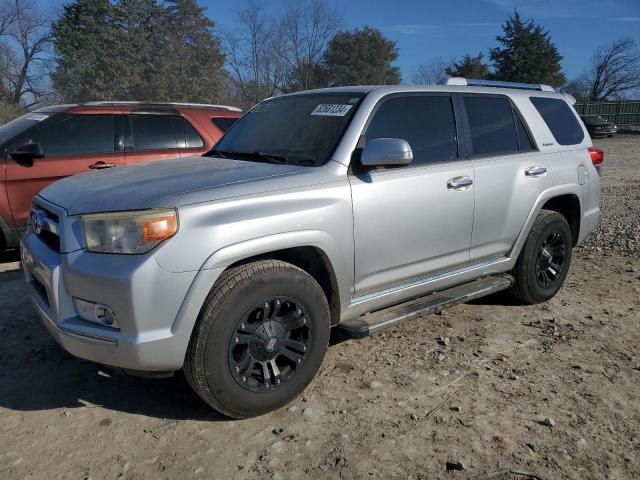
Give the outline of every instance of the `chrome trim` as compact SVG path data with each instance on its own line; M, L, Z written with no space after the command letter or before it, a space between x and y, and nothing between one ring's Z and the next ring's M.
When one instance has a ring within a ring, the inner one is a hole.
M395 294L411 288L417 287L456 276L468 272L502 262L509 259L506 257L496 257L479 263L464 267L458 269L427 277L423 277L409 283L404 284L386 289L369 293L358 297L354 297L351 305L352 307L371 300L389 295Z
M504 281L495 283L476 291L472 291L455 299L454 303L465 303L468 301L488 295L495 292L503 290L509 287L512 282L506 279ZM373 333L386 327L389 325L414 317L420 316L434 309L434 305L430 305L404 314L379 323L374 324L369 327L369 332ZM440 305L447 304L447 302L440 302ZM454 289L460 287L453 287Z

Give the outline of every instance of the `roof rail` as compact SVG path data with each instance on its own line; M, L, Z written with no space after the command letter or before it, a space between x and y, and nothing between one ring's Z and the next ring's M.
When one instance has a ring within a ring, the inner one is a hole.
M164 102L142 101L93 101L81 103L86 106L119 105L127 105L150 106L173 106L196 107L212 108L238 112L243 112L240 108L233 106L210 104L191 103L173 102Z
M555 92L554 88L548 85L527 83L512 82L488 80L472 79L468 79L460 77L449 77L438 82L442 85L479 86L501 88L507 88L529 90L546 91Z

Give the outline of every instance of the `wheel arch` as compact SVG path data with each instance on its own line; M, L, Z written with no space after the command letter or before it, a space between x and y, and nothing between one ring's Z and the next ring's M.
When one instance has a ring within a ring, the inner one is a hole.
M567 220L571 230L573 247L577 244L579 236L583 212L581 195L576 192L578 186L566 185L549 188L541 193L534 204L520 232L509 253L509 257L514 259L517 258L532 227L539 212L544 209L555 211L563 215Z
M331 235L324 231L312 230L288 232L256 238L222 248L214 252L203 265L203 270L222 267L226 270L230 267L260 259L274 259L283 261L293 264L308 273L319 283L328 299L331 312L331 325L338 323L344 302L349 298L350 289L353 283L353 256L349 257L347 252L352 251L352 245L339 246Z
M576 194L564 194L550 198L542 205L541 209L554 211L563 215L569 224L572 236L572 244L575 248L579 237L581 220L581 207L580 200Z
M303 270L315 279L323 290L327 299L329 305L331 316L331 326L335 325L339 322L341 309L340 306L340 294L336 274L330 259L324 251L316 246L298 246L257 254L240 260L228 266L227 269L255 261L264 260L278 260L289 263Z

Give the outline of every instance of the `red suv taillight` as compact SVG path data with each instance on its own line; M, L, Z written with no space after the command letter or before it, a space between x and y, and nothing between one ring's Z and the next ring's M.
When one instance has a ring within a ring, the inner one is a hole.
M593 165L597 165L601 164L604 160L604 151L601 149L592 147L588 147L588 151L592 161Z

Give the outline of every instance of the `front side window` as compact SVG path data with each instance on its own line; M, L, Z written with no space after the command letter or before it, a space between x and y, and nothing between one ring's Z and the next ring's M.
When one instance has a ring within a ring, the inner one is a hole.
M34 112L26 114L14 119L7 123L0 126L0 145L23 133L29 129L37 125L44 120L46 120L56 114Z
M406 140L411 146L414 158L412 164L423 164L451 160L457 158L458 154L455 118L451 98L446 96L412 95L404 97L393 97L385 100L375 112L365 134L366 141L378 138L398 138Z
M359 105L364 94L358 93L318 93L277 97L263 101L240 119L225 135L209 155L257 161L269 161L310 166L322 165L329 160Z
M464 96L464 103L468 118L473 154L478 155L496 155L519 151L518 136L510 102L506 98L497 96L477 96Z
M566 101L557 98L539 97L530 97L531 102L540 114L549 128L557 143L561 145L576 145L582 143L584 136L584 132L577 120L571 108Z
M40 143L46 156L92 153L109 153L115 151L115 115L109 114L62 114L56 116L29 133L22 143Z

